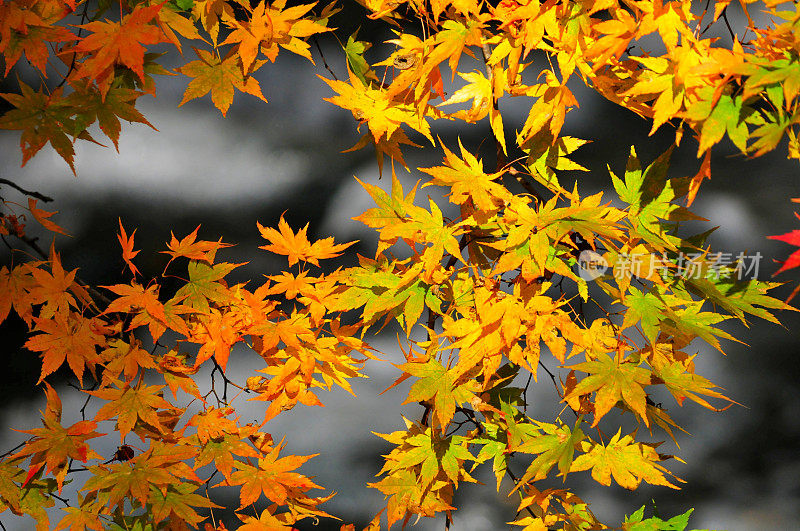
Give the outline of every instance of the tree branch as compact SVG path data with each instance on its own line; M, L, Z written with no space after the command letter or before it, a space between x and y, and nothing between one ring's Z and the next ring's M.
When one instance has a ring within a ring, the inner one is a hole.
M4 178L0 178L0 185L5 184L15 189L21 193L25 195L33 197L40 200L44 202L49 202L53 201L53 198L44 195L38 192L26 190L15 183L14 182Z

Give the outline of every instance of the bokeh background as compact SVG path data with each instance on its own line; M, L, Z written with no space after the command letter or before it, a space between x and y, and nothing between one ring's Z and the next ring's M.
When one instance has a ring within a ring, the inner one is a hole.
M55 219L73 235L56 240L66 268L78 268L82 279L98 285L117 283L122 267L116 235L119 217L129 232L136 228L137 264L147 275L159 276L167 259L160 252L171 231L181 238L201 224L200 236L238 244L223 254L228 262L250 262L237 271L238 279L256 279L279 272L284 264L262 251L255 221L274 226L283 212L294 229L310 223L310 236L335 236L337 241L361 240L352 250L372 256L377 236L352 219L372 203L353 177L388 187L388 178L379 179L373 151L340 154L360 138L351 114L321 100L333 94L315 75L329 77L315 48L316 67L285 52L256 74L269 104L238 93L226 119L204 98L177 108L188 79L181 77L160 79L158 98L141 97L138 107L160 132L139 124L124 124L118 152L83 142L76 145L77 179L49 146L21 169L18 132L0 132L0 176L56 199L42 208L61 211ZM751 319L748 327L731 321L726 329L747 343L723 342L727 356L698 344L697 370L725 389L740 405L716 414L689 402L682 408L666 397L663 406L691 434L679 436L680 451L669 441L659 451L680 454L687 464L672 461L668 467L687 482L681 491L644 486L634 493L581 480L576 488L601 519L617 523L647 502L667 518L694 506L692 528L781 530L797 528L800 515L800 319L796 312L781 312L783 327ZM400 373L387 363L368 362L369 379L354 382L358 400L340 391L320 396L327 408L298 407L266 426L277 441L285 436L289 454L322 453L300 469L337 494L325 507L348 523L365 524L381 506L382 494L366 487L380 468L387 445L370 431L387 433L402 428L402 415L419 418L419 405L400 405L406 394L402 387L378 396ZM790 198L800 196L799 166L784 159L785 147L753 161L736 154L732 146L723 143L712 162L712 180L704 184L692 211L710 220L697 228L719 226L711 241L719 251L761 253L759 278L766 280L779 266L772 259L788 257L791 247L765 238L798 227ZM649 137L649 124L576 83L572 86L582 107L569 114L564 133L593 141L573 157L592 171L561 177L567 187L576 179L582 195L604 190L610 200L614 195L606 165L621 172L632 144L643 161L651 161L663 151L674 135L668 127ZM24 440L24 435L10 430L35 428L44 396L37 387L39 357L22 349L24 327L14 315L0 327L0 454ZM507 529L517 503L506 497L508 485L496 494L488 464L475 471L487 488L466 485L457 492L453 530ZM452 150L458 140L484 154L487 165L493 165L493 146L487 122L471 126L447 124L434 130ZM695 158L696 143L688 136L674 155L670 176L694 175L699 162ZM531 102L503 99L501 105L508 134L521 126ZM231 378L244 381L256 364L252 354L236 351L231 357ZM554 392L545 374L529 397L532 409L552 407ZM334 40L319 40L327 61L340 78L347 76L341 51ZM391 361L402 361L393 332L367 339ZM406 149L409 167L439 164L440 150ZM80 407L84 397L62 384L65 418ZM266 404L241 401L237 412L246 420L259 420ZM33 529L33 521L2 513L0 520L7 530ZM379 43L386 38L357 16L349 22L362 28L361 38ZM799 275L789 273L778 280L793 281L776 292L785 298L794 286ZM443 529L443 519L420 521L416 529ZM424 174L399 169L400 178L410 185ZM99 453L111 457L119 441L107 441ZM167 55L167 66L178 66L191 59ZM316 529L338 529L339 524L323 521ZM0 264L10 262L6 248L0 249ZM65 492L81 486L79 474ZM221 490L234 504L232 488ZM1 189L4 198L14 196L8 188ZM8 80L2 91L16 90ZM349 265L345 258L332 265Z

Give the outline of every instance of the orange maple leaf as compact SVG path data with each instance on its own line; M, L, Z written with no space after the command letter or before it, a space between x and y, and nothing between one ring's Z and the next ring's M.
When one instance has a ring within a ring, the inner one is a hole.
M161 253L168 254L172 257L167 265L177 258L181 257L213 263L216 251L221 248L229 247L232 245L221 241L213 242L200 240L196 241L197 235L200 225L191 233L179 241L171 232L171 240L167 246L169 250Z
M14 459L31 455L30 470L25 484L45 465L48 472L56 472L57 485L60 493L68 470L68 459L78 459L85 463L90 458L102 457L87 445L86 440L104 435L94 431L98 425L92 421L80 421L65 429L60 422L60 415L61 405L60 400L52 387L45 382L47 399L47 408L42 417L43 428L37 428L30 430L16 430L33 436L22 449L10 458Z
M163 4L159 4L146 7L137 7L119 22L95 21L78 27L94 32L77 43L72 52L88 52L92 55L82 62L75 75L79 78L89 77L96 80L104 97L110 87L110 82L114 76L114 64L119 63L129 68L144 82L144 59L145 47L141 44L156 44L162 42L169 42L159 27L151 22L157 15Z
M257 225L262 237L270 241L270 245L258 247L276 254L287 255L290 267L299 261L308 262L319 267L319 260L340 256L342 251L356 242L334 245L332 236L312 243L307 238L308 224L295 234L284 219L282 214L279 223L279 230L262 226L259 222Z
M48 219L59 211L51 212L36 208L37 199L29 198L28 201L29 210L36 220L44 227L50 231L66 235L68 235L67 231Z
M179 105L180 106L193 99L202 97L211 92L212 102L225 116L233 100L234 88L253 95L266 102L258 82L255 78L243 74L238 55L233 52L223 59L211 52L193 48L199 59L191 62L176 70L192 78Z
M258 460L258 466L254 467L248 463L237 461L233 464L240 470L233 473L230 480L226 480L219 485L242 485L240 493L241 508L249 505L257 500L262 492L271 501L282 505L286 503L287 498L301 499L306 498L302 493L313 488L321 488L304 475L292 471L316 455L302 456L293 455L277 458L282 445L278 445L270 450L264 457Z
M5 57L5 69L4 76L8 76L11 69L21 57L24 52L29 63L46 75L46 67L50 52L46 41L54 42L75 40L75 35L63 27L50 25L58 19L59 15L52 12L48 13L37 13L35 7L25 2L3 2L0 6L0 51Z
M33 318L36 325L33 332L42 332L31 337L25 344L25 348L42 353L42 368L39 382L59 368L66 360L70 368L82 384L83 371L87 367L93 371L96 364L102 361L96 350L96 346L102 346L105 342L105 337L98 333L92 320L72 312L59 311L52 319L45 319Z
M120 232L118 235L118 240L122 248L122 255L123 259L133 274L136 275L140 273L136 266L132 263L132 259L140 252L133 249L134 245L134 237L137 229L133 230L132 234L128 237L124 228L121 223L121 218L118 218Z

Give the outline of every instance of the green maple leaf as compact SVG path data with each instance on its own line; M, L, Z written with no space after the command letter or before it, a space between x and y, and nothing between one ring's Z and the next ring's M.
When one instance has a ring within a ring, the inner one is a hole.
M375 78L374 74L370 72L370 67L364 57L364 53L371 47L371 43L364 41L357 41L358 30L348 37L344 50L349 67L352 73L366 86L368 86L368 82L367 78Z
M665 521L660 518L655 516L644 519L644 512L645 506L643 506L630 516L626 518L622 525L623 531L684 531L688 524L688 520L694 509L690 509L684 513Z
M655 344L659 331L659 325L663 317L663 313L665 306L662 300L655 294L651 292L643 292L631 286L629 289L629 293L625 298L625 304L627 308L622 325L622 329L627 328L637 323L640 323L645 337L651 344Z
M656 245L676 249L681 240L666 233L666 222L703 219L693 214L686 208L676 204L674 200L688 193L689 178L678 178L668 179L666 175L672 150L671 148L660 156L643 171L633 146L625 169L624 182L609 169L614 186L621 199L631 205L628 216L637 234L646 241Z
M797 310L781 300L767 295L768 291L777 287L781 284L754 280L739 280L735 278L735 272L730 272L730 278L720 278L711 274L701 278L681 277L678 286L673 287L674 291L681 287L685 287L689 292L701 297L706 301L720 307L746 324L745 314L750 314L774 323L779 324L778 319L766 309L784 309Z
M715 312L701 312L704 301L698 301L687 305L686 309L674 309L668 312L667 316L661 322L661 328L663 332L673 335L680 344L688 344L694 337L699 337L719 351L723 352L717 337L741 342L729 334L713 326L718 323L730 318ZM684 299L683 304L687 304Z
M413 447L400 454L403 456L397 461L397 466L408 468L421 464L419 480L419 488L423 490L427 489L439 475L440 472L444 472L449 481L457 486L459 478L465 476L467 480L472 480L464 471L462 465L463 461L475 459L465 446L466 438L461 436L441 437L434 430L428 429L426 431L406 438L404 442Z
M521 146L528 154L526 162L530 169L531 175L540 183L553 192L558 192L562 189L555 170L562 171L568 170L577 171L588 171L588 169L570 159L569 156L580 147L588 143L589 141L567 136L554 139L552 133L546 129L534 135Z
M188 306L206 314L209 310L209 302L224 303L230 302L231 296L227 286L220 281L234 269L243 264L219 263L211 265L201 261L191 260L188 266L189 277L187 283L176 292L175 299L181 300Z
M576 446L586 437L580 427L582 416L576 420L575 429L571 429L566 425L557 425L545 423L535 422L536 427L543 432L527 439L518 446L510 448L514 451L525 453L539 454L528 468L517 485L521 485L531 480L536 481L540 479L544 479L552 468L557 465L560 475L565 476L570 472Z
M430 359L425 364L415 363L407 363L397 367L406 373L419 378L412 386L404 404L414 402L427 402L432 405L433 413L443 431L454 416L456 408L462 404L471 400L480 389L480 385L477 381L457 375L452 369L448 370L437 359Z
M696 374L690 369L693 356L684 360L677 360L664 364L656 363L654 367L654 374L663 381L664 385L675 398L680 406L683 402L687 398L709 409L719 412L719 408L714 407L698 395L703 395L724 400L733 403L729 398L714 390L717 386L704 377Z
M394 243L398 237L412 236L416 230L405 221L409 208L413 206L414 197L417 189L417 184L405 196L401 183L393 172L391 195L387 193L379 187L363 182L356 178L376 203L376 207L367 210L359 216L352 219L359 221L372 228L380 230L381 236L381 243L378 248L377 253Z

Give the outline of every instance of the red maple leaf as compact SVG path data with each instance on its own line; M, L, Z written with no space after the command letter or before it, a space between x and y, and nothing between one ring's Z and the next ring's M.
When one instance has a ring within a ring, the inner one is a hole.
M790 232L780 235L768 236L769 239L778 240L800 247L800 229L796 229ZM784 271L800 266L800 248L790 255L788 259L782 262L781 268L772 275L774 276Z

